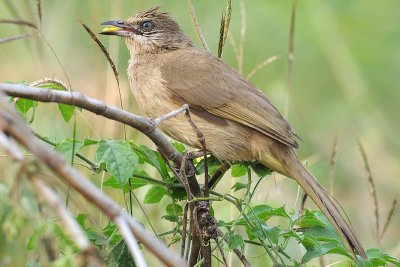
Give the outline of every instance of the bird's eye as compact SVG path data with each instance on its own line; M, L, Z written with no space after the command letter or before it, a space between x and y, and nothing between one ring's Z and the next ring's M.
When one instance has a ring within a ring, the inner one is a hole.
M142 30L146 32L150 32L149 31L153 30L154 26L155 26L153 22L151 21L144 21L141 26Z

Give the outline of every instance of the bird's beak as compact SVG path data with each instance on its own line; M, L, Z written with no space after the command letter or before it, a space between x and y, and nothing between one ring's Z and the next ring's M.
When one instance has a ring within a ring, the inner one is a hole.
M100 33L101 34L107 35L126 36L131 36L133 32L133 34L139 34L138 30L132 27L125 24L124 21L120 20L110 20L112 21L107 21L100 24L101 25L105 25L109 27L104 27Z

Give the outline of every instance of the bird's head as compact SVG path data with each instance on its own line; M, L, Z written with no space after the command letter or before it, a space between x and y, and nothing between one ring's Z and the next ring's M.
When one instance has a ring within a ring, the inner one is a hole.
M155 53L187 47L193 45L192 41L183 33L177 22L172 19L168 13L161 12L157 6L148 10L140 12L133 16L125 20L114 20L101 23L101 25L109 26L102 30L101 34L121 36L125 38L126 43L132 55L135 55L141 53Z

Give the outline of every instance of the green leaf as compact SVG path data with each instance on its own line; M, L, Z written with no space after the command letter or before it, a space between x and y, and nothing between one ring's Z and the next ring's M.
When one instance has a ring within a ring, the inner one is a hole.
M177 222L179 221L178 216L177 216L170 214L166 214L168 215L164 215L160 218L162 218L169 221L175 223L173 222Z
M347 252L347 250L340 246L335 242L326 242L328 243L324 243L319 246L314 246L308 249L306 253L303 257L301 262L303 264L309 261L314 258L327 254L340 254L348 257L351 258L351 257Z
M136 152L139 157L140 161L145 162L151 165L156 168L164 180L170 180L170 176L169 176L167 167L164 161L161 157L158 152L154 151L143 145L138 145L131 142L130 143L132 149L136 151Z
M178 205L178 204L171 203L167 205L166 209L166 213L170 215L183 215L183 210L182 206Z
M75 107L70 105L60 103L59 105L58 103L58 108L61 113L62 116L67 123L70 120L74 113ZM68 91L67 88L66 88L60 84L51 82L47 82L49 83L43 83L38 86L38 87L43 88L51 89L55 90Z
M70 120L74 113L75 107L70 105L64 104L58 104L58 108L64 120L67 122Z
M209 173L210 174L214 173L217 168L221 165L221 163L218 159L213 156L208 156L207 158L207 162ZM196 174L199 175L204 173L205 169L205 163L204 159L201 159L196 165Z
M128 193L130 189L136 189L143 186L150 184L151 182L139 178L133 177L134 178L129 178L128 182L124 184L122 184L113 176L111 176L111 177L103 182L103 186L111 187L117 189L122 189L124 193ZM143 173L148 174L144 171L137 171L138 174Z
M231 176L234 177L240 177L246 175L247 171L248 170L246 166L239 164L234 164L233 166L232 164L231 172Z
M43 234L46 229L47 224L42 224L40 225L34 229L32 234L29 238L27 245L27 250L33 250L37 248L39 241Z
M255 227L249 232L248 233L250 239L253 239L253 236L257 237L263 240L266 239L270 240L273 244L278 244L278 242L280 230L278 227L271 227L267 225L263 222L259 222L256 227Z
M111 222L109 222L103 229L103 233L109 242L110 244L114 245L121 241L122 237L119 233L115 223Z
M255 218L255 216L259 219L263 221L266 221L272 217L275 216L290 218L288 214L286 212L284 206L277 208L273 208L267 205L263 204L262 205L258 205L252 208L247 214L250 218Z
M235 190L233 191L235 192L242 189L247 188L249 184L247 183L242 183L238 182L234 184L231 189Z
M17 98L17 101L16 99L15 104L17 108L22 114L26 115L28 111L32 108L32 109L36 109L38 102L34 100L22 98Z
M238 247L242 245L243 245L244 241L241 235L237 234L231 234L230 236L229 234L228 245L229 249L233 249Z
M107 266L112 267L118 267L122 266L127 267L136 267L135 263L124 240L122 240L116 244L112 249L108 256L107 262Z
M377 248L373 248L366 251L367 256L369 257L370 261L374 267L377 266L385 266L390 263L395 265L396 266L400 266L400 260L393 257L385 253L381 250Z
M266 167L260 163L258 162L252 162L250 165L250 166L257 175L261 178L262 178L272 173L272 170Z
M74 141L73 139L69 138L64 140L63 140L56 145L55 150L65 157L64 158L68 161L71 161L72 157L73 149L74 147L74 155L76 155L84 145L84 142L77 140Z
M308 210L306 210L304 215L300 218L297 221L297 225L303 228L308 228L314 226L325 226L325 224L315 216L316 215Z
M84 229L86 229L85 224L85 222L87 218L87 214L86 214L81 213L77 215L75 219L76 219L79 225Z
M172 142L172 143L175 148L179 153L183 154L186 150L185 146L181 143L177 142Z
M116 140L102 140L99 142L99 146L96 152L96 158L99 163L105 163L108 170L117 180L122 185L126 184L128 180L132 175L133 171L138 167L138 157L135 153L128 142L124 141Z
M311 235L315 237L320 241L334 241L340 244L343 248L345 247L335 229L321 211L307 211L306 209L306 214L310 213L314 215L315 215L316 221L312 222L316 224L312 226L309 226L307 230L303 233ZM317 221L319 221L323 223L323 225L321 225Z
M27 262L25 266L26 267L40 267L40 262L37 261L37 260L34 260Z
M144 199L144 203L147 204L151 204L160 202L160 201L163 197L163 196L167 194L167 190L165 188L158 186L152 186L146 193Z

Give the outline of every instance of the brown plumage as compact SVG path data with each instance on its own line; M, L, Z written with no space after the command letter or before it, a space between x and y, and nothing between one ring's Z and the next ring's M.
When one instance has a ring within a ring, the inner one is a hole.
M166 13L160 12L157 7L137 14L124 21L109 21L102 24L116 26L104 29L103 34L124 36L131 55L128 70L128 76L132 90L142 111L151 118L156 118L179 108L184 104L189 104L193 121L205 136L207 149L218 158L225 161L248 161L255 160L272 169L297 181L339 232L347 246L356 254L366 258L365 252L351 227L343 217L327 192L304 167L293 150L298 147L293 130L269 99L239 73L220 60L204 50L196 47L193 43L182 31L177 23ZM162 122L160 126L163 131L174 139L193 147L201 148L197 137L184 116L179 116Z

